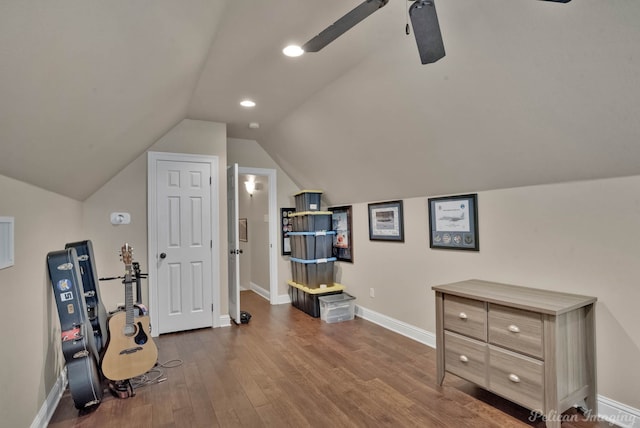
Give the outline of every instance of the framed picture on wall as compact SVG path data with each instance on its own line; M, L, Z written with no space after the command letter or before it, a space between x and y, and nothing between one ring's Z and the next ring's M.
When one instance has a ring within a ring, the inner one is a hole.
M430 247L436 249L445 249L479 251L477 200L477 194L462 195L433 198L428 199L429 206L430 242Z
M395 241L404 242L403 213L403 203L400 199L399 201L393 201L368 204L369 224L369 236L370 240L374 240Z
M240 218L239 221L239 241L244 242L248 242L248 229L247 218Z
M280 225L281 223L281 243L282 255L291 255L291 247L289 233L293 231L293 228L291 215L295 213L295 208L281 208Z
M331 207L329 209L332 213L332 229L337 233L334 235L332 253L338 261L353 262L353 254L352 225L352 206Z

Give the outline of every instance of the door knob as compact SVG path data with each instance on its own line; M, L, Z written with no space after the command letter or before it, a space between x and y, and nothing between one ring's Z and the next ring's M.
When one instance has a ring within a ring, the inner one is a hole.
M164 252L160 254L160 258L162 259L165 259L166 257L166 252L165 254Z

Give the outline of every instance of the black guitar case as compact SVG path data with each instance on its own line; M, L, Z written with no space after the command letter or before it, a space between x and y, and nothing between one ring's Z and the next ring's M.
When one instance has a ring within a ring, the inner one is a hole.
M108 316L101 298L97 271L91 240L86 240L66 244L65 248L75 248L78 258L84 291L85 300L88 316L93 329L93 332L98 353L102 351L107 338L107 320Z
M92 325L89 320L84 297L84 290L77 253L74 247L48 253L47 263L59 316L61 329L61 342L62 352L65 359L70 392L76 408L81 409L96 405L101 402L103 392L98 364L98 352L95 342Z

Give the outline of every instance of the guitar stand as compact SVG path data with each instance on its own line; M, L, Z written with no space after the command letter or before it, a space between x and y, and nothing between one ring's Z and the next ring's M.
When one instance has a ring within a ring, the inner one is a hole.
M126 399L135 396L135 392L131 383L129 379L126 380L113 382L109 382L109 388L112 394L116 397L122 399Z

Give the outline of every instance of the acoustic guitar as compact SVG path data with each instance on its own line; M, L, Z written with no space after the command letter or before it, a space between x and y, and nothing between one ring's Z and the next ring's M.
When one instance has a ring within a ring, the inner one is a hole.
M108 321L108 327L109 337L101 365L102 371L105 377L113 381L127 380L144 374L156 364L158 355L158 350L150 335L150 324L148 315L135 316L134 311L132 283L132 249L126 242L121 251L121 256L125 266L125 311L113 314Z

